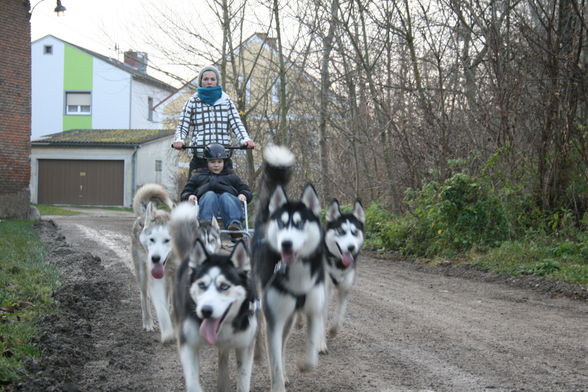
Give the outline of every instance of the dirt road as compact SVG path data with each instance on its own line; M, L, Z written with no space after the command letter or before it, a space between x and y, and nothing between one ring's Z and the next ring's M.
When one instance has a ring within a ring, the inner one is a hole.
M294 365L302 353L303 332L295 330L288 344L290 391L378 391L382 392L503 391L588 391L588 306L586 290L532 279L506 279L467 268L431 267L395 260L381 260L364 255L359 261L359 276L348 310L348 316L340 334L329 341L329 354L321 356L318 369L312 373L300 373ZM44 355L41 361L29 364L37 375L12 389L31 391L183 391L183 380L175 346L158 343L158 332L142 332L138 291L131 269L129 231L133 219L130 213L86 210L85 214L72 217L45 217L37 231L50 247L52 260L65 274L64 286L55 294L65 310L63 314L43 320L44 329L39 341ZM208 350L202 375L203 384L207 391L215 390L215 352ZM269 391L269 380L265 362L254 366L251 391Z

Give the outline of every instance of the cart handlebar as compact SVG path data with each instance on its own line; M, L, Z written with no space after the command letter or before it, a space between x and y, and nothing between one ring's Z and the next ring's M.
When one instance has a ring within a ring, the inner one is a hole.
M204 145L197 145L187 146L185 145L181 148L184 149L202 150L204 149L208 146ZM224 146L225 149L230 150L246 150L249 148L246 146ZM173 149L173 145L172 143L172 147Z

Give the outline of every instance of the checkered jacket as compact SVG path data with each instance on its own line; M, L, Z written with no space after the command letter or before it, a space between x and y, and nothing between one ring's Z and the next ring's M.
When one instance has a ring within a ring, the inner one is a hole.
M236 106L226 93L223 92L220 99L216 101L214 105L209 105L205 103L199 98L197 93L192 96L187 102L184 107L182 115L175 134L175 140L184 142L192 129L191 140L191 145L207 145L211 143L217 143L227 146L231 145L231 136L229 130L241 145L250 140L249 136L241 120Z

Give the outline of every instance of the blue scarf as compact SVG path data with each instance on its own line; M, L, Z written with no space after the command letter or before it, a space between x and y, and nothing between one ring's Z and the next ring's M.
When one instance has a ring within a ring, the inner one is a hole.
M213 87L207 87L209 88L202 87L198 87L198 95L200 99L208 105L212 105L220 98L222 94L222 90L221 86L215 86Z

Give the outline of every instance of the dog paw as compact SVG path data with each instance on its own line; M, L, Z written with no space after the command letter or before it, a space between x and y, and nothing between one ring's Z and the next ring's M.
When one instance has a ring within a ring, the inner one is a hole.
M310 372L314 370L316 368L317 364L313 363L309 363L308 361L301 361L298 363L298 367L300 371L304 373L306 372Z
M143 330L146 331L150 332L154 330L154 326L151 322L150 324L143 324Z
M328 350L327 346L325 343L323 346L322 344L320 348L319 349L319 354L322 355L327 355L329 353Z
M161 335L161 343L163 344L167 344L174 343L176 339L176 337L173 331L169 332L163 333Z

